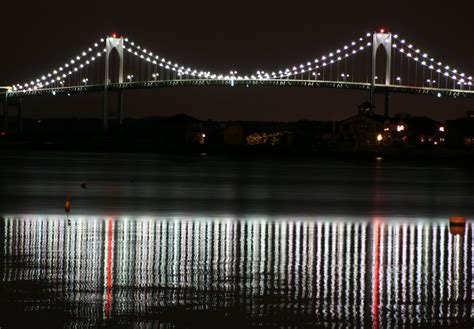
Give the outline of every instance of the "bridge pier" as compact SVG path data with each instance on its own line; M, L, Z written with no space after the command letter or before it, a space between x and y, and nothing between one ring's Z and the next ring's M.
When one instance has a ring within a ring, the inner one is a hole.
M120 130L122 128L123 120L123 92L121 89L118 93L118 120Z
M385 93L385 118L388 118L389 116L390 97L390 93L388 91L386 92Z
M108 104L107 99L107 87L105 84L104 88L103 103L103 131L106 132L107 132L108 128L108 117L107 108Z
M22 113L22 99L20 96L18 99L17 117L17 126L18 132L20 135L23 131Z
M8 95L9 94L5 93L4 106L4 133L7 133L8 131Z

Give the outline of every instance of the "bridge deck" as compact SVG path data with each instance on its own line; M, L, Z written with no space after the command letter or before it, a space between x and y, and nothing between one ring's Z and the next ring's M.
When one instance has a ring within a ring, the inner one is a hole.
M279 79L263 79L235 80L213 79L184 79L180 80L166 80L135 82L115 83L107 85L107 90L112 91L135 89L168 88L171 87L194 87L217 86L252 87L303 87L322 88L347 89L369 91L371 87L370 83L349 82L341 81L301 80ZM387 85L375 84L375 92L381 92L402 93L441 96L456 98L466 98L474 96L474 90L447 89L441 88L419 87L392 85ZM38 96L67 95L92 92L104 92L104 85L88 85L86 86L64 87L49 88L27 91L13 91L7 92L9 98Z

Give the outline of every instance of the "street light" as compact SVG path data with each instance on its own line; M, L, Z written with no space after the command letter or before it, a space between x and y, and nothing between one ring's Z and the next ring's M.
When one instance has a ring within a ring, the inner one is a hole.
M153 73L152 76L155 81L158 79L159 75L159 73Z
M134 77L134 75L127 75L127 79L130 83L133 79Z

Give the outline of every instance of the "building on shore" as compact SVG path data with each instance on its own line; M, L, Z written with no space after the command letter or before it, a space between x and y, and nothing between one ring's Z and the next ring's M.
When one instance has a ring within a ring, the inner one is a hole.
M455 148L463 147L466 148L474 148L474 111L467 111L465 117L447 121L447 141L449 146Z

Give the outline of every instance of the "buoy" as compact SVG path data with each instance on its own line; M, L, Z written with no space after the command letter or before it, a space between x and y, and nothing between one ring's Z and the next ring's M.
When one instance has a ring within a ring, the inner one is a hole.
M66 195L66 200L64 205L65 211L68 215L69 214L71 206L70 197L70 192L67 192Z
M449 219L450 227L449 225L450 232L451 234L456 235L462 235L465 233L466 219L465 217L459 216L451 216Z

